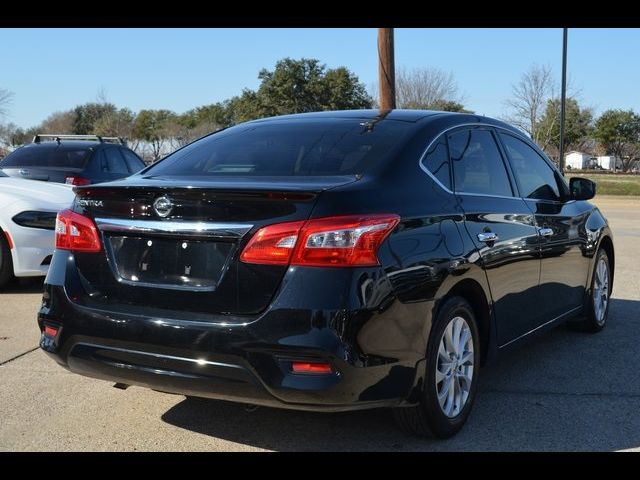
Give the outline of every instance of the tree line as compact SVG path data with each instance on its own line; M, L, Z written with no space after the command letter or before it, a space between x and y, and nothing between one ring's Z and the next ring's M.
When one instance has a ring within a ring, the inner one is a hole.
M126 138L130 147L147 159L152 161L208 133L246 121L269 116L314 111L371 108L377 107L375 86L368 91L356 75L345 67L328 68L317 59L298 59L284 58L276 63L273 70L263 69L258 73L259 85L256 90L245 89L238 95L224 101L197 107L181 114L165 109L143 109L138 112L118 107L101 94L96 101L83 104L69 110L53 113L39 125L26 129L10 124L0 124L0 142L12 148L29 142L36 133L93 134ZM579 150L592 155L613 154L622 160L624 171L629 170L640 157L640 116L632 110L608 109L595 119L593 107L581 105L579 92L570 89L566 105L565 151ZM503 119L525 131L557 163L559 154L560 108L557 83L550 67L532 65L513 86L510 96L506 99ZM466 108L453 73L434 68L399 69L396 74L397 108L426 109L474 113ZM0 118L6 113L11 93L0 88Z

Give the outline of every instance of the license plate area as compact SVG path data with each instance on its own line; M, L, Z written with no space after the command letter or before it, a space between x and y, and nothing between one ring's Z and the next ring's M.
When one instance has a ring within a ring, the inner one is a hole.
M235 242L204 239L192 239L153 237L144 237L121 235L109 235L106 242L110 263L118 280L124 283L142 286L175 289L214 291L220 282L235 247Z

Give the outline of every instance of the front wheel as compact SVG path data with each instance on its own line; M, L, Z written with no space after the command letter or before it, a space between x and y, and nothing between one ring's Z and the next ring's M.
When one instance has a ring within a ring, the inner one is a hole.
M408 433L421 436L435 436L439 438L447 438L457 433L464 425L468 417L475 399L479 371L480 351L479 336L474 313L467 301L460 297L452 297L444 303L434 323L427 347L426 364L426 376L420 403L415 406L394 408L394 416L400 427Z

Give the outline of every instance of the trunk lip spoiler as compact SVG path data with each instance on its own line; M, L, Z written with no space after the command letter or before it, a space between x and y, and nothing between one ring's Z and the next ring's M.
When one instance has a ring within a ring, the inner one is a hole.
M202 236L235 239L240 239L253 228L253 224L234 223L212 222L138 220L107 218L100 218L96 217L94 220L99 230L104 232L133 233L166 235L183 236Z

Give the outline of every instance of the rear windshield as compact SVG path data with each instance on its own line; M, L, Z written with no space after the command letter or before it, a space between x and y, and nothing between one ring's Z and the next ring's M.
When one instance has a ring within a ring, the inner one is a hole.
M20 148L13 152L0 162L0 168L21 167L54 167L77 168L84 168L89 150L85 149L72 148L61 146L53 148L47 147L42 148L38 147L26 147Z
M367 125L363 120L334 120L330 121L298 122L281 121L240 125L204 138L174 153L144 173L150 176L219 176L230 175L253 176L294 176L349 175L365 173L375 166L396 147L400 146L409 129L406 123L390 121Z

